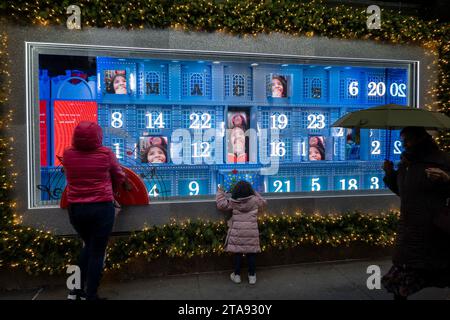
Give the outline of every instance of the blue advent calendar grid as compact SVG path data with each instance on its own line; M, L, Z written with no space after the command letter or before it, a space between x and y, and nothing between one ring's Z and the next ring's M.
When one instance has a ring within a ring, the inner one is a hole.
M391 160L399 160L402 149L398 131L392 131L391 145L387 146L385 130L331 128L332 123L347 113L377 105L391 103L407 105L412 93L408 83L408 67L342 66L331 66L296 64L282 65L261 63L257 65L242 62L182 61L154 59L124 59L105 57L96 57L97 74L89 97L73 91L58 97L43 97L45 92L55 92L64 76L48 81L46 70L40 70L40 91L42 100L73 99L96 101L98 106L98 121L104 132L104 144L112 148L121 163L132 168L144 178L150 197L191 197L214 194L218 184L228 188L238 179L250 181L257 191L275 193L384 189L381 166L388 153ZM253 129L257 136L254 140L247 136L242 147L245 151L241 158L234 154L236 163L231 163L228 145L232 139L238 140L241 127L245 130ZM49 165L41 168L41 180L45 182L57 171L52 162L52 148L47 148ZM270 166L264 160L277 157L279 170L274 175L261 175L259 169ZM116 88L112 82L115 74L121 74L126 85L125 92L114 91L106 85ZM278 130L278 136L261 139L260 130ZM241 115L243 124L235 124L235 115ZM65 184L64 177L60 177L57 182L62 188ZM184 129L184 135L175 135L176 129ZM53 200L51 196L43 194L42 200ZM226 131L233 128L230 141ZM163 146L158 150L153 150L154 145ZM51 125L47 134L52 134Z

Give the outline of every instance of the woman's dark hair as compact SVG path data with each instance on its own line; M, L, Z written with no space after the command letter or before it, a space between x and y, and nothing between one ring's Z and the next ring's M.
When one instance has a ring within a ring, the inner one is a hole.
M126 76L124 74L118 73L113 76L108 84L107 83L106 89L107 93L115 93L114 86L114 82L117 77L123 77L126 81Z
M317 146L322 149L324 153L325 147L322 140L319 136L314 136L310 138L316 137L314 138L317 138L317 143L310 146Z
M319 144L315 145L311 145L310 148L316 148L319 152L321 156L321 160L325 160L325 150L322 144Z
M283 76L282 76L276 75L278 76L273 76L271 80L276 79L280 81L283 87L283 92L282 96L285 97L287 96L287 81L285 77Z
M238 182L235 185L232 190L232 196L231 194L232 199L236 199L248 197L255 194L251 184L246 181L242 180Z

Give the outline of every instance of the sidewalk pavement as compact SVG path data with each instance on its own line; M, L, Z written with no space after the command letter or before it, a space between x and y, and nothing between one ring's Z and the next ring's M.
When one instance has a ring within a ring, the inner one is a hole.
M212 272L161 277L148 278L121 282L102 282L99 294L112 300L245 300L258 300L262 299L285 300L295 300L299 299L316 300L392 300L392 296L383 289L368 290L366 283L368 278L367 267L371 265L378 265L381 269L381 275L389 270L391 263L389 258L374 260L352 260L279 266L273 267L257 268L257 283L249 286L247 275L242 273L242 283L238 284L233 283L229 278L231 271ZM37 288L32 291L20 291L0 292L0 300L8 299L43 300L57 300L66 299L67 291L64 284L59 287ZM450 289L428 288L410 297L411 300L450 300Z

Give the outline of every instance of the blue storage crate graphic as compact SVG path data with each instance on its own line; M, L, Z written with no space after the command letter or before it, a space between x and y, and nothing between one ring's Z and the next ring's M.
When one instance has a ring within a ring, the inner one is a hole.
M154 134L163 132L166 129L172 129L172 108L169 106L155 106L151 105L149 106L139 106L136 108L136 112L137 130L143 131Z
M345 174L347 175L342 175L334 176L334 190L360 190L362 187L362 182L359 175L351 175Z
M173 182L174 178L172 173L170 169L162 167L157 164L146 163L146 164L135 163L133 164L129 163L126 166L138 174L143 181L145 185L150 198L153 198L159 200L164 200L173 195Z
M260 107L258 113L258 122L261 128L268 129L276 129L280 130L280 132L289 134L292 127L293 121L294 123L293 113L290 108L276 109L269 110L265 110Z
M375 173L369 173L364 175L364 189L367 190L374 190L385 189L386 187L383 180L384 175L379 172Z
M169 65L164 62L159 62L157 61L152 63L143 63L139 64L138 79L138 85L139 89L138 92L139 96L149 100L162 99L167 99L169 96Z
M193 164L212 164L216 156L216 150L215 137L209 137L209 139L195 139L195 135L191 142L191 155Z
M225 75L224 88L224 96L227 98L244 98L251 99L251 89L248 88L252 85L251 76L247 75L239 74L232 74L230 75Z
M368 104L374 104L381 105L385 103L386 99L387 91L386 80L386 76L384 71L366 71L366 80L367 86L365 91Z
M147 189L150 198L163 199L172 196L172 181L171 177L163 176L155 173L154 175L146 176L143 179Z
M268 180L267 192L279 193L294 192L296 191L296 181L295 177L292 176L288 177L284 176L282 177L269 177Z
M369 147L370 145L369 158L371 160L383 160L388 158L391 160L399 160L403 149L402 144L400 138L399 130L370 129L369 130Z
M211 174L209 170L205 166L205 169L181 169L176 172L175 179L177 186L177 196L188 196L205 195L210 193Z
M253 91L252 73L251 69L248 65L244 64L231 64L229 65L225 65L223 69L223 74L224 96L226 100L236 101L240 101L251 100Z
M326 102L328 98L328 72L324 70L315 70L310 68L305 70L304 69L303 86L303 101L308 102L319 103Z
M150 199L151 198L164 198L168 197L172 195L171 190L171 181L169 180L160 180L148 181L146 180L145 182Z
M314 176L302 177L301 180L301 191L309 192L312 191L327 191L328 189L328 176L315 175Z
M211 67L208 65L189 63L182 65L181 71L182 73L182 94L185 99L192 98L200 98L211 99L212 88L211 77Z
M189 196L204 195L209 194L209 186L208 181L205 177L205 179L201 179L195 178L197 179L182 179L178 180L178 195L181 196Z
M126 122L127 120L125 116L125 110L122 108L114 107L110 109L110 120L109 122L111 127L118 129L125 127L126 129Z
M268 152L267 156L270 157L276 157L278 158L280 162L288 162L292 160L292 140L288 138L284 137L280 137L282 138L271 138L269 141L267 148Z
M390 159L393 161L399 161L401 157L402 152L404 151L404 147L401 140L400 135L400 130L392 130L391 133L391 144Z
M332 173L334 181L333 189L342 191L349 190L358 190L363 189L364 185L364 181L363 177L364 171L364 167L360 165L357 165L350 163L346 166L341 163L335 166Z
M303 129L307 129L310 134L315 134L326 133L326 130L329 130L330 123L329 116L329 112L322 110L308 110L302 112L301 119L301 126Z
M111 141L111 145L112 149L115 154L117 159L121 162L124 160L125 156L125 150L124 139L122 138L112 138Z
M348 104L357 103L361 101L365 91L363 86L364 84L362 74L359 68L352 69L340 71L339 76L339 102Z
M198 130L204 130L214 128L216 128L216 111L214 107L203 107L191 107L183 108L181 113L182 121L182 127L184 128Z
M253 77L251 75L247 75L247 95L248 99L252 100L253 98Z
M404 69L389 69L387 73L388 81L387 80L388 96L388 103L403 105L408 105L408 94L409 96L408 90L409 90L407 82L407 71Z

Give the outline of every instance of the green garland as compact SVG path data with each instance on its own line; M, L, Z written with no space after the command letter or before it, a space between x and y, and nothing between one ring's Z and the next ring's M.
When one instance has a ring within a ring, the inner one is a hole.
M395 232L399 216L398 212L391 212L374 216L355 212L333 216L309 215L302 214L273 216L265 215L259 218L259 224L261 247L263 252L269 249L283 250L309 244L320 246L348 246L354 243L365 243L369 245L385 247L392 245L395 237ZM214 222L197 220L193 222L178 223L173 222L166 226L146 228L142 231L133 233L129 238L117 240L108 248L108 268L115 269L140 256L146 257L150 261L162 256L190 258L196 256L202 256L210 254L218 255L224 252L223 246L228 228L224 221Z
M420 42L441 37L445 30L434 21L424 21L420 19L403 15L398 11L382 10L382 30L368 30L366 26L367 14L365 8L355 8L343 5L327 6L320 1L275 0L271 1L264 0L254 1L230 0L223 1L201 0L168 1L164 0L131 0L124 2L109 0L59 1L39 1L19 0L12 3L3 2L0 6L4 16L22 24L65 25L68 15L65 9L72 4L80 5L82 16L82 27L94 26L101 28L108 27L133 29L142 28L161 28L178 27L192 31L216 31L221 30L235 34L256 34L268 32L283 32L291 34L316 34L329 37L384 40L396 42Z
M365 243L372 246L387 247L393 245L398 218L398 212L392 212L375 216L356 212L342 215L328 216L295 214L297 215L264 216L259 219L261 246L263 252L272 249L281 250L305 245L326 246L349 246L356 243ZM224 253L224 243L228 227L224 221L214 222L197 220L182 222L172 222L166 225L149 227L125 237L113 239L107 251L107 269L119 269L136 258L143 257L150 261L163 257L176 257L191 258L196 256L215 255L220 255ZM18 224L0 232L0 251L2 255L0 262L0 267L5 267L10 269L21 268L31 274L38 274L42 273L57 274L64 273L68 265L76 263L81 244L79 240L60 237L45 232L23 227Z
M220 1L190 0L186 1L174 0L131 0L126 3L113 0L55 1L27 1L19 0L12 3L4 1L0 3L1 18L14 23L29 25L65 25L67 19L66 8L72 4L80 5L82 12L82 27L141 29L146 28L172 28L190 31L225 32L241 36L277 32L298 36L321 36L333 38L383 41L389 43L417 44L426 48L435 55L435 63L439 69L438 79L429 93L436 101L437 106L440 111L450 116L450 84L449 80L450 40L450 25L403 15L399 12L382 10L382 30L367 30L366 25L367 14L364 9L345 6L324 6L321 1L300 2L291 0L267 1L246 1L232 0ZM9 62L7 55L7 35L1 33L0 63L0 123L0 268L20 268L32 274L64 272L67 264L74 263L81 245L80 240L55 236L48 232L25 227L21 223L12 192L16 176L13 172L12 147L13 140L8 137L8 125L12 119L12 106L7 104L10 93ZM273 248L282 250L306 244L338 246L361 242L376 246L392 246L399 214L391 212L384 215L374 216L355 213L333 216L317 216L295 215L265 216L260 219L261 243L263 251ZM150 227L123 238L114 239L107 252L107 265L109 269L119 268L138 256L145 256L149 261L163 256L187 258L209 254L222 254L227 227L224 222L198 221L191 222L173 222L167 225ZM450 132L441 132L436 139L444 150L450 151Z

